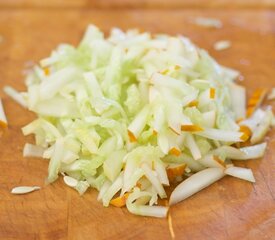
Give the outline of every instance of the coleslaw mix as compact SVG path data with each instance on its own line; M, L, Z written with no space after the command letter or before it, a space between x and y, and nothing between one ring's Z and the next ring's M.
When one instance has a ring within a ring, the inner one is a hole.
M246 107L246 89L234 82L239 72L220 65L203 50L194 45L189 39L182 36L154 35L147 32L141 33L134 29L124 32L117 28L113 28L108 38L95 26L90 25L77 48L68 44L60 44L48 58L42 59L26 78L27 92L19 93L10 87L4 88L5 92L23 106L37 114L37 118L22 129L24 135L35 134L35 145L26 143L23 154L27 157L32 156L49 159L47 183L53 183L61 173L66 184L82 194L90 187L99 190L98 199L106 207L111 204L118 207L126 206L131 213L144 216L165 217L169 206L158 206L158 198L167 198L165 187L174 182L179 182L168 201L170 205L181 201L227 175L255 182L251 169L235 167L232 160L245 160L263 157L267 145L263 140L268 130L274 123L274 117L271 109L260 107L267 91L263 90L256 91ZM0 112L0 121L7 122L5 116Z

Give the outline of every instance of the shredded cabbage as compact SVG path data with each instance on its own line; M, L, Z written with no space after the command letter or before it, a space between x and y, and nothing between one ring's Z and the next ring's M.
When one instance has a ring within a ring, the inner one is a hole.
M9 87L5 87L5 92L21 105L36 113L38 118L21 129L25 135L35 134L35 145L25 144L24 156L34 156L49 159L48 177L47 182L54 182L60 174L64 174L64 182L82 194L90 187L95 188L99 191L98 199L105 206L114 203L118 206L125 205L131 213L146 216L163 217L167 215L168 207L156 206L158 198L167 198L165 186L169 186L172 181L181 181L188 176L174 191L170 199L170 205L183 200L221 178L226 174L253 182L254 178L251 171L232 166L231 160L244 160L262 157L266 148L266 143L238 148L242 142L246 142L250 139L252 143L260 143L275 120L272 111L258 106L250 117L246 119L246 93L244 87L237 85L234 81L238 74L235 70L220 66L206 51L198 48L188 38L163 35L153 36L149 33L140 33L135 30L122 31L116 28L112 30L110 36L106 37L96 26L90 25L78 47L65 44L59 45L50 56L41 61L26 78L27 92L21 94ZM221 26L217 20L196 19L199 24ZM0 108L0 121L6 122L6 117Z

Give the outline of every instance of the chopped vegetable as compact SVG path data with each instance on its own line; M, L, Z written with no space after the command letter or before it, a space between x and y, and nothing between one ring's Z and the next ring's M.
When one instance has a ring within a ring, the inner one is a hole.
M188 178L178 185L172 193L169 201L169 205L173 205L191 196L199 191L215 182L220 179L224 176L223 170L219 168L208 168L206 169L201 171L195 174Z
M25 108L27 107L27 104L25 100L22 95L23 94L21 94L13 88L9 86L5 86L7 87L3 87L5 88L3 89L5 93L9 96L16 102L20 105Z
M186 164L184 163L177 166L171 167L169 167L167 169L167 175L170 182L172 182L178 177L182 177L184 175L185 167L186 169Z
M16 187L11 190L11 193L14 194L24 194L32 192L40 189L40 187L38 186L18 186L20 187Z
M272 89L267 98L269 99L267 100L274 100L275 98L275 88L272 88Z
M5 87L5 92L21 105L36 113L39 117L21 129L24 135L35 134L35 145L26 144L22 155L49 159L47 183L53 183L61 173L65 184L83 194L89 187L96 188L99 192L97 199L105 206L126 207L131 213L144 216L166 217L169 206L158 206L158 200L167 198L166 187L173 182L181 182L171 194L170 205L181 201L213 183L227 174L250 181L255 181L251 170L234 167L232 160L245 160L258 158L264 155L267 144L261 143L270 127L274 126L274 117L270 107L265 108L261 106L266 90L259 90L252 95L246 115L246 89L233 81L240 75L237 71L221 66L203 50L194 45L189 39L181 36L155 35L129 30L125 32L117 28L112 30L108 38L95 26L89 26L80 44L76 47L66 44L59 45L50 56L40 61L40 66L35 66L26 78L27 92L19 93L11 87ZM222 23L216 19L198 18L195 23L208 27L221 27ZM0 123L7 123L2 106L0 110ZM25 193L37 188L24 188L15 191ZM220 42L219 49L224 48L226 44ZM244 142L246 147L240 147Z
M247 114L246 112L247 117L250 117L253 113L260 105L264 99L267 93L267 90L265 89L259 89L255 91L249 100L248 103Z
M214 47L215 50L219 51L227 49L231 46L231 42L227 40L223 40L215 42Z
M209 28L213 27L211 28L221 28L222 26L222 22L219 20L214 18L198 17L194 20L194 23L200 26Z
M46 149L40 146L35 145L27 143L26 143L23 150L23 156L26 157L43 157L45 150Z
M63 179L66 184L71 187L76 187L78 183L78 181L77 180L69 176L64 176L64 178Z
M123 195L113 199L110 201L110 204L116 207L122 207L126 205L126 201L130 193L127 193Z
M224 170L225 174L229 175L245 180L252 182L255 182L255 179L251 170L252 169L248 169L239 167L228 167L225 171Z
M7 126L8 125L6 116L4 110L1 98L0 100L0 127L2 128L6 128Z

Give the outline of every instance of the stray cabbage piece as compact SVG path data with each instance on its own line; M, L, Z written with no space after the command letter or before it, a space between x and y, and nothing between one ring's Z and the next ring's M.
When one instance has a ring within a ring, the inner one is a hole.
M79 45L75 47L68 44L60 44L50 56L40 61L40 65L35 66L26 78L27 92L19 93L13 88L5 87L5 92L20 104L37 114L38 118L21 129L24 135L35 134L35 145L26 144L22 155L49 158L48 183L54 182L62 174L65 184L83 194L90 187L97 189L99 193L97 199L105 206L126 207L131 213L144 216L166 217L169 207L157 206L158 198L167 198L165 186L169 186L172 182L181 182L172 193L170 200L171 205L183 200L227 175L255 182L251 170L234 167L232 160L247 160L263 157L267 145L263 140L270 127L274 125L274 117L270 108L262 108L261 104L266 94L266 90L255 91L246 108L246 89L234 82L239 72L220 65L204 50L197 47L188 39L182 36L152 35L148 32L140 33L136 30L123 31L117 28L112 30L108 38L95 26L90 25ZM208 27L221 27L222 23L218 19L197 18L195 23ZM240 143L249 141L258 145L239 147ZM6 123L5 114L0 108L0 121ZM23 193L34 189L14 190Z
M7 119L5 114L1 98L0 101L0 127L2 128L6 128L8 125Z
M40 146L35 145L27 143L26 143L23 150L23 156L26 157L43 157L44 151L45 153L45 148L44 148Z
M269 99L267 100L274 100L275 98L275 88L272 88L267 98Z
M12 194L24 194L32 192L40 189L40 187L38 186L20 186L18 187L14 187L11 191Z
M255 182L255 177L254 179L253 172L252 173L251 169L244 168L231 166L232 167L228 167L224 172L225 174L229 175L245 180L252 182Z
M194 21L194 23L200 26L210 28L221 28L223 24L222 23L219 19L203 17L197 17Z
M215 42L214 47L215 50L219 51L224 50L231 47L231 42L227 40L223 40Z
M3 89L6 94L10 97L16 102L20 105L25 108L27 107L27 103L22 94L21 94L16 90L13 88L9 86L5 86Z

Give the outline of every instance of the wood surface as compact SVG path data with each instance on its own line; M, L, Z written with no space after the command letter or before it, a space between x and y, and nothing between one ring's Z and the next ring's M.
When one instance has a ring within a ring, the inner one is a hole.
M25 90L22 72L29 64L49 55L50 51L60 42L78 43L88 23L95 23L107 33L112 26L117 26L123 29L134 27L154 32L162 32L172 34L183 34L189 37L200 46L207 49L220 63L241 70L244 79L243 83L248 89L248 94L260 87L275 87L275 11L264 9L203 9L169 9L116 9L94 10L90 8L73 9L39 8L4 8L0 9L0 34L3 39L0 44L0 89L7 84L21 90ZM44 183L47 173L48 162L41 159L22 157L22 149L26 141L31 142L32 138L23 136L20 129L34 118L33 114L19 107L0 90L9 123L9 129L5 131L0 139L0 239L9 240L25 240L42 239L53 240L136 239L171 239L167 219L146 218L132 215L127 210L113 207L105 208L96 201L97 191L90 190L83 196L65 186L61 179L48 187ZM264 158L237 164L253 169L257 183L253 184L231 177L227 177L170 209L176 239L201 240L270 240L275 238L275 130L268 134L268 149ZM206 29L192 24L192 19L198 16L215 17L223 21L223 29ZM17 196L10 194L12 187L20 185L35 185L42 186L41 190L27 195ZM213 42L227 38L232 41L232 48L218 52L213 50ZM17 3L21 1L5 1Z
M0 0L0 6L5 7L21 7L30 8L45 7L49 8L54 7L63 8L102 8L106 9L111 8L111 9L118 8L141 8L145 9L158 8L165 8L163 9L172 8L226 8L257 8L255 9L264 8L275 8L275 0L43 0Z

